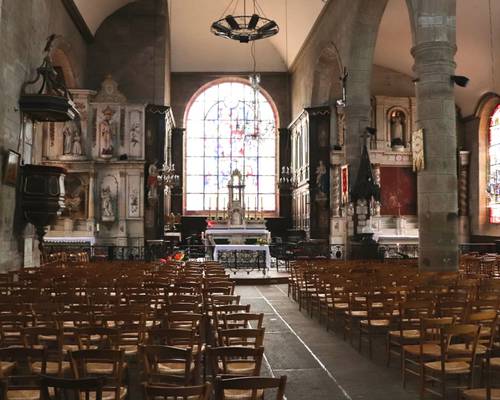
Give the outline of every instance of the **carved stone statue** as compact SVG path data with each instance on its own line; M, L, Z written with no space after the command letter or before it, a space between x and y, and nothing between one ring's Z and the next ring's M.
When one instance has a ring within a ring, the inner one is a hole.
M113 202L111 190L109 186L101 188L101 219L104 221L115 221L115 216L113 208Z
M79 156L82 155L81 137L78 131L76 130L73 137L71 154Z
M69 124L65 124L64 127L62 134L63 132L63 153L64 155L68 155L72 153L73 132Z
M391 113L390 122L390 132L391 146L404 146L405 117L404 113L400 111L395 111Z
M103 111L103 120L99 124L98 129L100 140L100 153L101 157L106 158L111 158L113 154L113 128L111 120L115 112L115 111L108 106Z

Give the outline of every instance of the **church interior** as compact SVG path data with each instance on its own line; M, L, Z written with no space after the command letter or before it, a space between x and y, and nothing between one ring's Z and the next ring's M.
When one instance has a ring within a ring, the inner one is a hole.
M500 400L500 1L487 0L0 0L0 279L0 400L99 399L297 400L428 399Z

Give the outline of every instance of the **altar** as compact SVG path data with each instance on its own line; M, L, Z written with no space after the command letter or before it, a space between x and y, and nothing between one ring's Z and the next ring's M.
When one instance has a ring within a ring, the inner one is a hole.
M269 243L270 239L270 233L264 226L260 227L254 227L248 228L244 227L238 228L229 228L223 226L219 227L212 227L206 230L204 234L209 243L213 245L222 244L226 244L239 245L263 243Z
M269 245L227 245L215 245L214 250L213 257L215 261L219 261L231 268L234 264L235 269L243 267L245 263L251 263L251 267L256 267L260 269L262 262L265 262L265 268L269 269L271 265L271 259Z
M269 248L270 238L270 233L266 228L262 205L260 211L256 209L252 212L247 212L244 193L245 184L244 179L240 172L236 169L232 173L228 183L228 194L227 213L224 205L221 218L219 214L218 205L218 197L215 219L210 214L207 223L208 227L203 234L205 245L213 248L213 259L220 262L228 268L261 269L265 270L270 267L271 261Z

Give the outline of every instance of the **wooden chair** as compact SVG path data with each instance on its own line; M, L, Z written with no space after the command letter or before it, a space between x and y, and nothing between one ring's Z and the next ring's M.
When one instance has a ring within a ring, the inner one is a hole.
M105 381L105 385L103 388L103 399L116 400L124 400L127 396L128 391L126 386L122 384L125 368L124 352L120 350L104 349L90 349L86 350L80 350L69 353L73 373L75 378L86 378L94 376L102 377Z
M145 383L143 386L143 391L145 400L165 400L178 399L201 400L209 400L211 396L212 388L211 384L207 382L203 385L195 386L184 386L180 387L162 386Z
M387 366L391 365L390 364L392 354L399 356L402 365L402 354L401 347L405 345L414 344L418 343L420 335L420 322L422 318L429 318L433 315L434 309L434 302L431 300L408 300L410 301L400 302L398 307L399 311L395 319L397 330L388 331L386 348L387 360Z
M359 330L359 321L362 319L366 319L368 314L366 299L366 293L356 292L351 292L349 295L348 307L344 314L344 330L343 334L345 340L347 337L352 345L355 330Z
M394 317L394 311L396 304L396 300L394 295L386 294L379 294L367 296L366 301L367 310L366 319L361 319L359 322L359 333L358 348L361 352L362 342L365 337L369 347L369 357L372 358L373 336L380 335L386 336L390 329L392 321Z
M256 400L264 398L264 392L269 389L276 389L276 395L274 398L277 400L283 400L287 378L284 375L279 378L257 377L245 377L224 379L220 377L216 378L214 388L215 396L214 400L230 400L241 399Z
M440 355L439 360L435 361L425 362L422 369L421 390L420 389L421 397L427 392L440 396L445 400L447 392L447 379L450 377L459 378L464 377L468 380L467 388L473 387L473 374L476 350L480 327L472 324L459 324L461 325L446 326L440 329ZM459 350L451 348L451 343L459 339L465 345ZM428 385L429 382L437 383L441 386L439 391Z
M187 349L191 350L193 359L195 366L193 373L197 377L202 368L202 358L205 352L205 345L202 340L201 336L197 333L195 329L183 329L161 328L153 328L148 330L147 337L147 343L153 345L163 345L177 347L183 349Z
M0 321L1 343L2 346L23 346L22 330L34 324L34 319L32 315L22 314L24 315L16 314L0 314Z
M420 331L418 344L408 344L402 346L403 355L402 356L402 373L403 387L407 386L406 385L407 374L419 376L422 380L422 367L425 362L438 359L441 355L440 339L439 334L442 327L451 325L455 322L453 318L425 318L420 320Z
M46 348L9 347L0 349L0 379L4 379L8 386L6 399L13 400L40 400L39 373L45 374L47 362ZM32 370L31 365L35 362L40 362L40 370L36 372Z
M118 348L120 332L119 328L115 328L99 326L88 327L80 328L75 331L75 338L77 345L77 350L104 349L114 349Z
M462 395L463 400L495 400L500 399L500 388L496 388L492 387L491 382L491 378L492 370L490 361L491 359L491 353L492 352L488 351L485 356L486 378L486 386L483 388L476 388L463 390ZM500 371L500 362L497 370Z
M41 400L72 400L76 399L85 400L103 400L103 387L105 382L103 378L96 377L76 379L62 378L58 378L50 376L43 376L42 374L40 381L41 391L40 389Z
M256 329L250 328L242 328L238 329L218 329L218 336L219 346L230 346L257 347L261 347L263 343L265 328Z
M184 349L172 346L156 345L141 345L140 350L143 360L145 378L148 383L153 384L159 384L163 383L184 386L188 386L195 382L195 365L193 361L192 349Z
M71 370L70 363L64 360L63 348L64 338L63 330L61 328L39 327L24 328L22 332L24 343L26 347L37 348L45 347L47 356L46 369L45 373L49 375L61 376L70 371ZM41 373L42 363L39 361L34 361L30 366L33 372Z
M228 346L230 347L208 347L207 354L210 365L210 372L213 378L219 375L250 376L258 376L260 373L264 351L263 347L252 348L246 347Z
M255 314L257 313L235 313L227 314L227 313L222 315L222 321L221 328L224 329L252 328L256 328L258 329L262 328L264 313Z

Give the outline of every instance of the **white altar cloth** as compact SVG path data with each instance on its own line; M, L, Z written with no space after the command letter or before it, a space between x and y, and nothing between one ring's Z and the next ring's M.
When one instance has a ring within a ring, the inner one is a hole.
M270 268L271 264L271 259L269 247L268 245L247 245L243 244L239 245L234 245L225 244L221 245L215 245L213 257L216 262L218 259L218 253L221 251L235 251L240 250L261 251L265 251L266 257L266 268Z
M225 234L229 235L234 234L259 235L267 235L269 231L264 228L228 228L219 228L221 229L215 228L216 229L211 228L213 229L208 229L205 231L205 235L211 235L216 234L221 235Z

